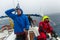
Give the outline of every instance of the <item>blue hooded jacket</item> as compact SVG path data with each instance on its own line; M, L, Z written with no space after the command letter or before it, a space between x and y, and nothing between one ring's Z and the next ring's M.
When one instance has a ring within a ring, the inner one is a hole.
M4 12L9 16L9 17L13 19L14 25L14 33L20 33L24 32L24 27L27 31L29 28L29 22L28 17L24 15L22 10L20 9L22 14L19 16L12 13L13 11L14 13L15 9L11 9Z

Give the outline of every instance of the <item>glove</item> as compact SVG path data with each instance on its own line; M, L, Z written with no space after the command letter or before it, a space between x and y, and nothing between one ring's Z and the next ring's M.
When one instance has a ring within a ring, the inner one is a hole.
M40 32L44 32L46 35L46 30L42 30L44 29L40 26L39 30L39 34Z
M16 7L16 10L20 9L19 2Z
M57 38L58 36L55 31L52 31L52 32L51 36Z

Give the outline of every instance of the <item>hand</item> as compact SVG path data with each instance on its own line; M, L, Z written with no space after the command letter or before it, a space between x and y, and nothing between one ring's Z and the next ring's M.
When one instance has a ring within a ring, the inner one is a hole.
M24 27L24 31L26 36L26 40L28 40L28 29L27 31Z
M28 29L27 31L24 27L24 31L27 35L28 33Z

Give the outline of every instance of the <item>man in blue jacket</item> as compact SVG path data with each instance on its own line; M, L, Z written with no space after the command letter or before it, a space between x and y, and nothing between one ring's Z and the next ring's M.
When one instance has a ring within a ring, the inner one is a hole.
M9 17L13 19L14 25L14 32L16 35L16 40L26 40L27 36L27 33L29 29L29 24L28 17L24 15L22 9L18 8L19 9L11 9L4 12L9 16ZM14 11L18 12L16 13L18 14L13 14Z

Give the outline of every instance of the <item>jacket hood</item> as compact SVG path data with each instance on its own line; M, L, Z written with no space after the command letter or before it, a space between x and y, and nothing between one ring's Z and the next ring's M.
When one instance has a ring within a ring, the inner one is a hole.
M21 12L21 14L23 14L23 10L20 8L16 9L16 10L20 10ZM16 12L17 12L18 11L16 11Z
M49 16L43 16L42 21L44 21L47 17L49 20Z

